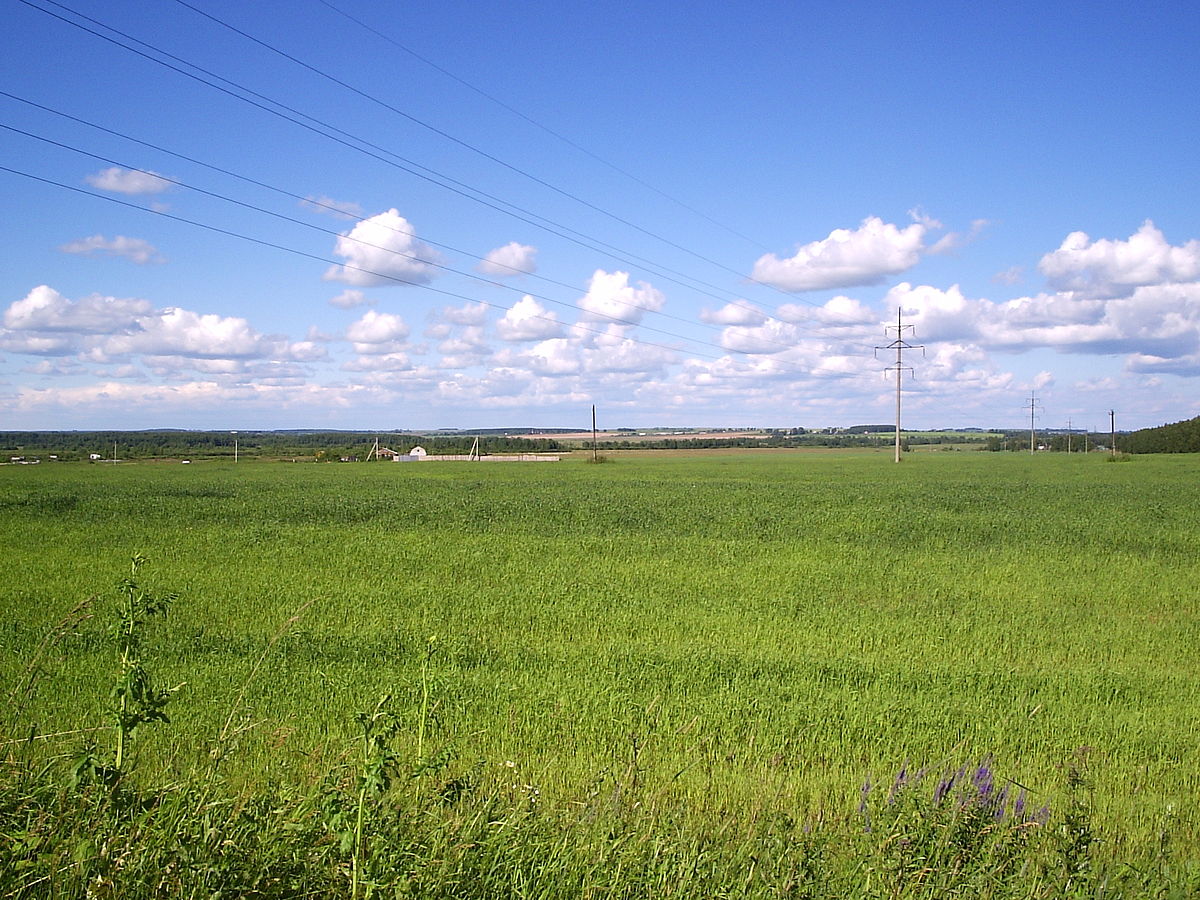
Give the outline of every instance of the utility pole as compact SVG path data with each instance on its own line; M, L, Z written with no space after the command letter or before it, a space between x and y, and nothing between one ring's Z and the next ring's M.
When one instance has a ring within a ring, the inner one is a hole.
M1071 419L1068 419L1068 449L1067 451L1070 455L1072 447L1071 441L1072 437L1072 429L1071 427L1072 423Z
M915 330L915 326L902 324L902 309L897 307L897 324L893 326L885 326L885 335L894 330L897 338L885 346L876 346L874 351L877 359L879 350L889 350L894 349L896 353L896 362L887 368L885 372L895 371L896 409L895 436L895 462L899 463L901 459L901 396L902 372L907 367L911 373L912 368L903 366L903 350L921 349L924 355L924 346L908 344L903 338L903 333L905 329Z
M1117 453L1115 430L1115 410L1110 409L1110 431L1111 435L1110 444L1110 454L1115 457Z
M593 454L593 463L598 462L597 443L596 412L596 408L594 404L592 406L592 432L593 440L592 444Z
M1035 414L1037 408L1036 391L1031 391L1031 396L1028 402L1028 406L1030 413L1030 451L1031 455L1035 453L1036 447Z

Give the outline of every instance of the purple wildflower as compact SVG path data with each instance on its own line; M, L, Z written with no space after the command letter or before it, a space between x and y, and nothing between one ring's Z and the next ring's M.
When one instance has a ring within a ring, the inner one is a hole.
M908 767L907 762L905 762L896 777L889 793L887 802L892 805L898 793L904 789L908 782Z
M997 822L1001 821L1005 818L1007 808L1009 789L1005 784L988 803L992 807L994 817Z
M869 795L872 787L869 778L863 784L861 790L861 798L858 810L864 819L864 830L867 832L872 832L868 802Z
M977 768L972 777L972 783L980 801L984 803L987 803L992 794L994 788L993 775L991 769L988 764L989 760L984 760Z
M940 779L933 796L933 802L936 804L941 804L949 794L953 788L956 778L952 775L946 778Z
M1027 799L1026 791L1023 788L1018 794L1014 804L1014 815L1018 822L1024 823L1026 821L1025 816L1025 811Z

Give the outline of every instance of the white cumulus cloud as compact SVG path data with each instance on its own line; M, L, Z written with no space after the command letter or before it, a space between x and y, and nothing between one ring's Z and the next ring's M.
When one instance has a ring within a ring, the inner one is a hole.
M514 242L510 243L490 251L478 265L477 270L488 275L501 276L516 276L536 272L536 257L537 251L535 247Z
M878 322L878 315L860 301L840 294L819 306L787 303L779 307L777 311L778 318L791 322L818 322L823 329L860 329L866 325L875 326Z
M1153 285L1200 281L1200 240L1192 240L1180 246L1171 246L1160 231L1148 220L1128 240L1092 239L1081 230L1069 234L1058 249L1045 255L1039 263L1039 269L1054 289L1085 293L1094 297L1109 298L1129 296L1136 288Z
M483 303L469 302L460 307L445 307L440 310L440 317L448 324L458 326L476 326L481 325L486 321L488 309Z
M767 315L763 312L744 301L739 301L726 304L716 311L706 309L701 311L700 316L701 321L709 324L729 326L753 326L760 325L767 320Z
M345 264L332 266L324 275L325 280L338 281L357 287L365 287L408 283L422 285L431 282L436 272L436 263L440 263L440 256L430 247L417 239L414 227L393 208L356 224L347 234L338 237L333 253L347 260Z
M79 334L117 334L141 330L140 319L153 313L153 306L146 300L109 297L95 294L73 301L46 285L39 285L23 298L11 304L4 313L3 322L7 329L24 332L57 332Z
M329 304L338 308L345 309L353 309L365 305L374 305L374 301L368 299L361 290L348 289L329 299Z
M175 356L209 359L241 359L254 358L286 352L286 342L279 338L263 335L255 331L246 319L199 313L181 308L167 308L139 318L140 329L135 333L113 336L102 343L102 350L110 357L127 355L135 353L170 357Z
M502 340L511 342L542 341L562 336L562 327L553 312L547 310L533 297L526 295L505 313L496 324L497 333Z
M115 167L111 167L86 177L87 183L102 190L130 195L156 194L164 192L173 185L171 181L154 172Z
M635 324L641 321L646 312L655 312L661 310L665 303L665 295L646 282L639 282L634 286L629 284L629 274L621 271L611 272L596 270L590 280L587 294L577 303L584 312L584 319L593 321L603 319L608 320L617 319L629 324Z
M390 354L401 352L410 333L410 329L400 316L369 310L358 320L350 325L345 335L353 344L355 352L361 355Z
M928 226L920 221L903 228L870 216L856 230L834 229L827 238L799 246L794 256L782 259L773 254L765 254L756 262L751 276L756 280L785 290L798 292L878 284L888 276L907 270L916 264L920 259Z
M791 348L801 340L802 332L794 325L772 318L756 326L731 326L724 329L720 337L720 345L725 349L741 353L760 354L774 354Z
M158 368L169 367L174 359L188 359L193 369L197 360L272 360L278 362L308 362L325 358L327 350L311 340L291 343L283 336L260 334L244 318L205 314L178 308L155 309L148 300L92 295L74 301L43 284L6 308L1 319L0 347L13 352L45 356L76 356L81 362L107 364L134 356L157 359Z

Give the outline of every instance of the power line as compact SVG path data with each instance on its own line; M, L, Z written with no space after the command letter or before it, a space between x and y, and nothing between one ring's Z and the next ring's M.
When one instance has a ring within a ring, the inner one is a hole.
M288 190L135 137L7 92L0 89L0 95L51 114L170 156L303 203L336 213L356 222L368 221L368 217L351 215L330 204L294 193ZM25 131L0 123L2 127L23 135L112 164L141 171L145 170ZM623 305L685 324L715 330L723 330L718 326L619 300ZM585 288L530 272L524 273L537 280L583 294L588 293ZM480 261L486 258L454 246L426 237L421 237L426 243ZM845 346L860 346L855 342L845 340L811 327L808 332L816 337L839 341ZM759 335L759 341L790 350L794 345ZM383 223L376 223L395 233L415 238L417 232L394 227ZM514 290L519 289L487 279L487 283ZM202 189L180 182L175 182L186 188L205 193ZM214 195L233 203L242 202L219 195ZM471 278L476 276L450 269ZM339 237L344 236L334 232L328 232ZM531 294L539 299L551 299ZM521 271L511 267L507 267L513 271ZM380 249L389 249L371 244ZM310 223L299 223L308 227Z
M29 0L17 0L23 4L141 57L320 136L484 206L540 229L591 251L609 255L618 261L645 269L658 277L718 300L725 299L710 291L736 297L735 293L612 245L467 184L291 107L69 8L55 0L42 0L166 57L244 92L246 96L156 57L37 5Z
M186 0L174 0L180 5L224 28L332 83L480 156L587 208L726 272L786 295L787 293L775 285L764 282L644 227L628 219L589 201L534 174L525 169L510 163L478 147L403 110L367 91L361 89L237 27L215 15L202 10Z
M440 128L289 53L264 40L249 33L216 16L197 7L186 0L174 0L178 4L322 78L327 80L439 136L572 201L704 262L739 276L744 274L705 255L691 249L579 196L540 177Z
M39 6L29 0L19 0L23 4L90 34L241 101L343 145L480 204L555 235L592 251L610 254L619 261L634 265L640 265L658 277L715 299L722 299L711 291L718 291L734 300L724 300L732 305L757 313L761 311L739 298L733 292L615 246L459 181L438 171L402 157L389 150L271 98L110 26L54 0L41 0L165 57L227 84L251 96L243 95L155 57L138 49ZM739 271L647 231L648 236L654 237L728 272L787 296L791 299L819 309L825 309L822 305L803 297L792 295L772 284L744 275ZM179 0L181 4L282 55L340 84L338 80L235 28ZM255 97L280 109L274 109L250 98ZM768 304L760 303L765 307L778 315L778 309ZM293 115L317 124L320 128L297 119ZM348 85L343 85L348 89L363 93ZM400 115L411 118L408 114L396 110ZM626 223L637 229L645 231L632 223ZM680 277L694 283L687 285ZM388 107L385 102L370 98ZM411 166L425 171L415 171ZM625 220L614 216L619 222ZM381 153L392 159L384 158Z
M385 33L326 0L316 0L321 4L386 42L538 129L586 156L723 230L763 250L770 249L728 225L714 218L599 155L582 145L446 68Z
M641 327L667 336L729 352L738 352L712 342L691 338L646 324L595 311L487 278L408 253L318 226L311 223L166 176L155 175L164 181L204 195L325 234L379 250L472 279L491 286L524 294L539 300L609 319L618 324ZM152 148L195 164L278 193L284 196L327 209L337 211L332 205L305 198L286 190L157 146L149 144L100 126L94 126L105 132ZM127 162L104 156L5 124L0 123L0 128L106 163L135 171L148 172ZM708 329L717 329L713 325L688 319L616 298L611 298L625 307ZM421 238L428 243L479 260L485 258L433 240ZM416 232L378 223L394 233L416 238ZM586 289L549 279L542 280L587 295ZM792 349L794 345L761 337L762 342L773 344L783 349ZM86 125L93 124L72 116L60 115ZM359 222L367 221L364 217L348 216ZM0 91L0 95L22 100L13 95ZM47 111L58 113L38 104L30 104Z
M150 208L23 171L0 165L0 170L80 194L96 198L212 232L312 260L337 266L395 283L417 287L437 294L507 312L511 308L471 296L325 257L302 250L167 212ZM609 336L609 332L579 323L565 323L549 316L534 314L529 317L549 322L557 326L601 336ZM828 376L822 376L820 367L801 369L784 361L783 365L793 368L797 373L822 377L862 377L858 374L828 371ZM622 340L679 353L679 347L644 340L626 335ZM726 355L720 356L691 351L692 355L718 362L733 351L718 347ZM655 331L693 343L707 343L651 328ZM617 322L643 328L648 326L608 317ZM547 298L540 298L561 305L571 305ZM247 207L238 201L231 201Z
M484 277L409 253L348 235L280 213L166 176L156 175L161 180L197 193L330 236L381 251L505 290L520 293L553 304L609 320L615 324L638 327L669 337L714 348L726 352L731 352L726 348L708 341L702 341L632 320L582 307L546 296L526 291L522 288ZM99 155L0 123L1 128L86 156L97 161L149 174L146 170L131 166L128 163ZM616 299L619 304L644 312L656 312L646 307ZM415 233L389 229L396 232L411 235ZM423 286L421 282L411 282Z

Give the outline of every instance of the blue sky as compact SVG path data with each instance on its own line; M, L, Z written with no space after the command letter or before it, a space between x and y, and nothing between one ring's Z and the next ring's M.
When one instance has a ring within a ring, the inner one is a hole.
M917 351L904 392L906 426L1022 426L1035 391L1041 427L1106 427L1110 407L1127 429L1200 415L1200 237L1196 47L1200 10L1193 4L883 4L443 3L396 6L371 0L298 0L282 3L12 0L0 42L0 190L5 265L0 268L0 425L7 429L324 427L373 429L587 424L593 402L606 425L822 426L891 421L894 403L884 327L901 314ZM137 47L141 55L70 23Z

